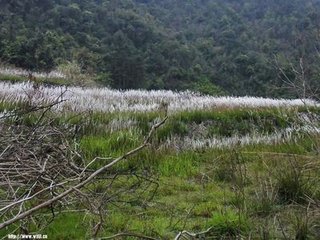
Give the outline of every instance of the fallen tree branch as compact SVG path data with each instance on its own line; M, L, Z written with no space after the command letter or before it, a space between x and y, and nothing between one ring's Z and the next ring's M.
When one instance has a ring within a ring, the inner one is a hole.
M18 204L20 204L30 200L34 198L38 195L50 189L58 187L63 185L67 183L69 181L65 181L67 182L63 182L52 186L50 186L41 190L37 192L31 196L28 196L24 198L14 202L0 209L0 212L4 212L3 211L12 207Z
M185 231L179 232L179 233L175 238L174 240L179 240L181 238L186 239L184 238L190 239L187 237L191 237L191 239L197 238L210 232L212 228L211 226L210 228L209 228L205 231L197 233L193 233L183 230Z
M0 229L2 229L14 223L31 215L35 212L41 209L49 206L65 197L71 193L75 191L76 191L92 181L95 177L104 172L119 162L125 159L130 156L135 154L145 148L150 142L150 140L153 134L156 130L158 128L166 122L167 118L166 116L162 121L152 126L152 127L149 133L142 144L136 148L113 160L113 161L102 167L97 170L90 175L79 183L74 186L71 187L66 190L58 195L36 206L31 208L0 224Z

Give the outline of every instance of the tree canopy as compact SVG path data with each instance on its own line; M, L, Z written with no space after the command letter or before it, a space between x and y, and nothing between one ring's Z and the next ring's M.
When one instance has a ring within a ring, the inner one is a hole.
M84 73L95 75L103 82L117 88L176 89L180 90L189 89L198 90L211 94L224 92L235 95L290 96L282 87L281 74L277 70L280 66L287 76L295 77L294 66L299 67L302 59L304 74L312 86L319 87L320 11L320 1L316 0L196 0L31 0L0 0L0 61L20 67L38 71L48 71L68 61L77 62Z

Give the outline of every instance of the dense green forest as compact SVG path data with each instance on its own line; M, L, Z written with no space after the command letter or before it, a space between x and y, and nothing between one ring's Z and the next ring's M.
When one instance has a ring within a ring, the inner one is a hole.
M290 96L296 94L285 88L284 75L294 82L304 77L313 90L320 84L320 67L319 62L320 38L320 1L314 0L179 0L0 0L0 59L3 64L10 64L23 68L36 71L50 71L60 65L69 62L77 63L83 72L92 76L101 83L116 88L179 89L177 90L191 89L213 94L222 92L235 95Z

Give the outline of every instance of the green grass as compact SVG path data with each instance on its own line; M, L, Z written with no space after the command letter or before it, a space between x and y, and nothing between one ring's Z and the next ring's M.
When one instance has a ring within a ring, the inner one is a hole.
M17 82L22 82L27 80L27 77L20 76L16 75L8 75L0 74L0 80L2 81Z
M159 164L157 168L160 175L163 176L167 177L172 176L185 177L189 177L194 175L199 172L199 167L200 163L198 160L197 155L192 152L187 152L181 154L171 155L167 156L160 160Z
M217 136L228 137L235 135L244 135L256 133L266 134L274 132L278 130L293 126L293 124L298 124L295 117L296 109L278 110L266 108L264 109L220 109L216 111L201 111L183 112L171 115L167 123L157 134L159 141L164 140L174 135L181 137L193 133L188 130L192 124L204 124L207 128L207 137Z
M133 130L131 131L121 131L104 135L105 136L97 136L91 135L83 137L80 142L80 148L86 159L92 159L99 156L102 157L106 157L115 156L123 154L136 146L140 142L142 138L141 138L140 134Z
M14 103L8 101L3 99L0 99L0 111L18 111L16 110L20 111L25 110L25 109L27 105L27 103L23 101L21 101Z
M43 233L47 234L49 239L62 240L86 239L90 236L87 235L88 222L86 222L85 215L82 213L64 213L59 215L58 215L56 219L47 227Z
M213 237L220 238L224 237L235 238L238 236L245 235L249 232L251 223L249 221L246 217L240 214L230 210L226 210L222 212L216 212L213 216L211 220L209 221L209 225L212 226L210 233Z
M320 199L320 172L318 149L319 136L302 135L295 140L272 145L260 144L234 147L230 149L178 150L173 147L165 149L160 143L173 136L182 137L194 134L190 126L203 124L207 126L207 136L229 136L233 134L244 135L253 132L268 133L288 127L295 121L294 114L298 111L307 111L301 108L288 110L276 109L220 109L216 111L201 111L177 113L171 116L166 124L160 128L152 139L152 145L113 168L110 172L125 173L113 185L112 190L108 189L109 180L101 178L96 183L88 185L84 191L112 194L125 188L132 189L127 193L120 196L118 204L106 204L105 224L99 235L100 237L112 235L120 232L135 232L161 239L173 239L181 231L201 232L211 227L206 239L234 239L238 238L265 239L280 239L283 235L280 225L284 226L287 239L306 236L315 240L319 235L313 226L317 219L318 206L310 201L317 203ZM140 145L143 141L158 113L87 113L84 117L68 113L52 122L60 127L66 124L80 127L75 140L79 142L79 151L87 163L96 157L116 157ZM92 239L92 227L97 221L97 216L91 216L81 213L64 213L57 215L55 221L42 230L51 239ZM125 175L135 173L147 178L151 176L153 181L158 181L157 190L152 200L149 199L155 186L151 188L132 190L136 183L139 179ZM110 130L111 122L118 120L126 121L131 120L135 122L134 126ZM32 124L38 115L26 117L23 123ZM110 160L101 160L90 167L96 169ZM302 217L296 218L303 215L308 207L313 214L308 214L309 222ZM11 108L10 104L1 102L0 109ZM81 208L83 204L76 204L72 207ZM0 232L3 236L10 230ZM147 205L143 200L148 199Z
M199 152L191 151L176 152L171 150L150 148L140 153L128 161L125 167L147 169L154 172L158 177L160 186L154 199L155 205L146 211L143 218L131 218L130 221L125 221L124 212L119 216L115 214L115 231L110 230L109 234L125 230L145 233L163 239L172 239L180 230L201 231L212 226L209 236L217 238L231 238L248 235L261 237L264 233L261 229L268 226L259 225L265 219L273 218L275 214L286 216L292 203L307 204L303 201L299 201L306 195L311 196L309 186L305 181L305 176L294 179L297 170L288 165L290 159L298 157L303 160L302 167L306 162L307 156L313 157L316 153L314 147L315 139L308 136L301 136L298 140L274 145L268 145L262 144L239 147L231 151L212 149ZM224 116L228 119L232 115L228 112L199 114L206 119L224 122L229 126L241 129L241 126L233 123L244 120L253 121L255 125L262 121L261 126L266 123L270 123L266 132L271 131L274 126L281 128L287 127L287 120L271 118L272 113L263 114L259 117L254 117L257 112L248 116L248 112L244 111L238 116L225 121ZM120 133L108 135L106 143L99 135L82 138L82 148L91 153L91 157L98 155L107 156L110 151L120 153L128 149L121 149L124 143ZM202 123L196 113L189 114L183 113L171 117L167 125L157 132L155 145L173 135L183 136L188 134L188 124L193 122ZM142 132L146 132L154 115L144 116L131 114L124 116L128 119L138 119L145 122L139 122L135 131L136 138L130 143L132 133L128 132L129 136L125 138L128 146L132 147L136 141L142 141ZM273 228L274 226L267 227L270 231L269 236L278 237L282 234ZM226 127L217 125L216 134L228 135L218 130ZM292 227L297 223L292 222L288 226ZM318 192L315 186L312 192ZM297 234L292 230L289 234ZM316 177L316 172L312 172L313 176ZM311 198L316 199L315 193ZM298 171L304 172L305 168ZM129 209L127 214L132 214ZM92 148L91 144L98 149Z

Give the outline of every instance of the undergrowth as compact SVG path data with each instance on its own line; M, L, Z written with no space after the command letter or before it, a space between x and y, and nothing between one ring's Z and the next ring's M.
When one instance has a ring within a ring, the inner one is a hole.
M151 146L123 162L111 171L125 173L139 173L139 177L151 175L157 190L153 193L149 188L136 194L151 196L147 201L134 201L126 194L117 203L108 205L104 218L105 223L98 237L108 236L121 232L132 232L141 233L159 239L172 239L181 231L200 232L210 228L204 237L210 239L319 239L320 166L317 145L320 136L306 134L290 141L270 145L259 144L220 149L206 149L199 151L187 149L181 150L170 147L163 147L161 143L173 136L183 137L193 134L191 126L202 124L207 128L207 136L230 136L234 134L245 135L254 131L264 134L273 132L300 123L295 119L296 109L291 110L267 109L257 110L239 109L221 109L215 112L211 111L185 112L172 115L166 124L155 134ZM89 113L82 115L65 114L53 123L58 125L69 124L74 126L75 141L79 144L79 152L88 163L96 157L111 158L119 156L141 144L154 121L160 117L158 113ZM79 209L79 212L65 212L57 213L56 219L42 230L51 239L91 239L94 219ZM87 186L91 191L103 193L106 181L102 180L94 186ZM94 169L100 167L109 160L95 162L90 168ZM31 124L40 116L36 114L23 123ZM114 184L114 192L123 187L121 181ZM134 185L134 180L124 181L130 187ZM9 108L6 102L1 102L0 108ZM8 229L0 232L2 236L8 233Z

